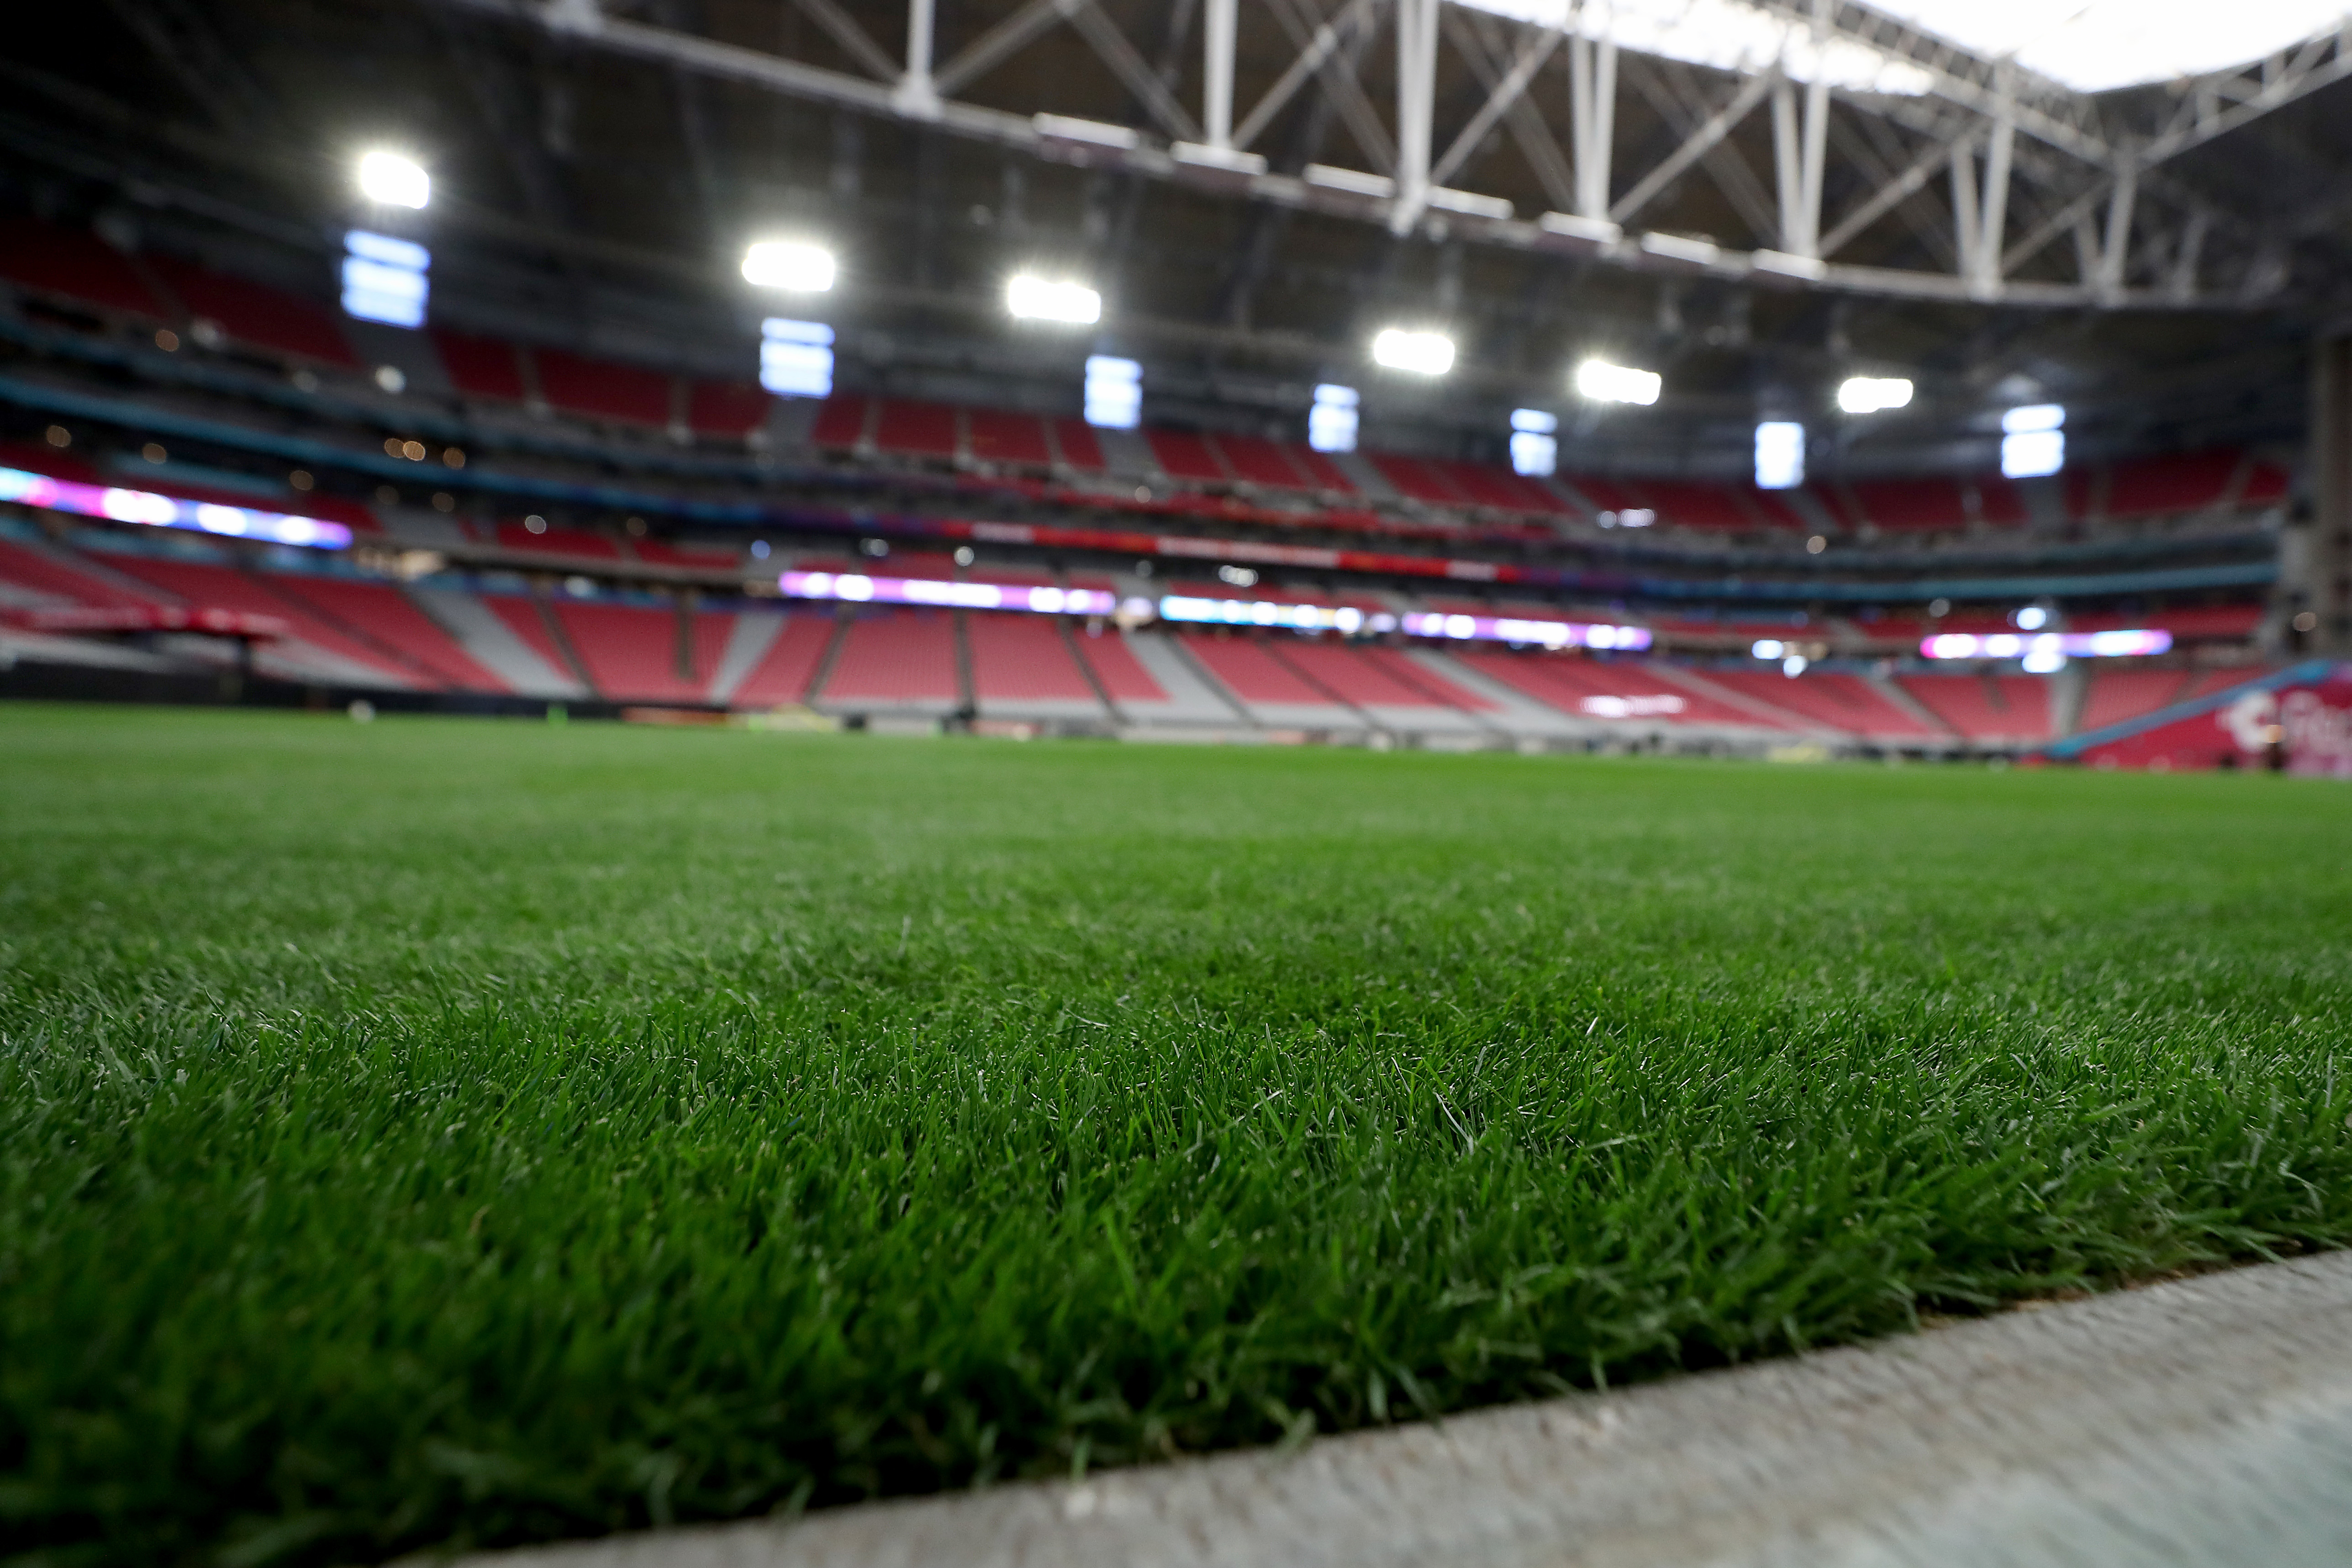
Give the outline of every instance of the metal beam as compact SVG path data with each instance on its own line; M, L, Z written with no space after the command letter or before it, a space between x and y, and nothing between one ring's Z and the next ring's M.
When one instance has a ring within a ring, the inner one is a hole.
M1730 100L1687 136L1679 147L1650 172L1609 209L1608 218L1622 225L1640 213L1668 184L1717 145L1769 95L1775 78L1768 74L1748 78Z
M854 60L879 81L897 82L901 76L899 66L833 0L793 0L798 9L810 17Z
M1492 86L1486 100L1430 171L1431 183L1444 186L1462 168L1485 136L1511 108L1520 101L1531 79L1561 41L1562 34L1547 29L1537 32L1526 44L1501 81Z
M436 0L441 6L488 15L634 57L866 113L927 120L950 133L1036 154L1051 152L1031 116L942 98L931 112L912 110L892 86L604 14L581 0ZM2008 280L2004 275L2034 246L2002 246L1978 243L1977 273L1962 277L1881 267L1828 266L1811 282L1834 290L1924 299L1981 298L1982 269L1990 264L2001 301L2042 307L2127 302L2139 308L2177 308L2183 303L2163 289L2125 290L2119 300L2102 300L2084 284ZM1611 208L1620 221L1636 214L1678 175L1714 147L1769 92L1770 78L1750 78L1737 96ZM1348 218L1393 217L1410 206L1369 203L1360 194L1331 190L1295 177L1272 173L1255 176L1245 189L1250 199ZM1092 160L1150 179L1178 179L1185 171L1160 146L1140 142ZM1548 243L1547 233L1532 224L1485 217L1461 221L1456 234L1473 242L1527 246ZM1915 99L1866 104L1924 135L1952 134L1951 110ZM1015 14L1031 35L1069 10L1083 15L1091 0L1048 0ZM1603 247L1602 259L1633 268L1685 266L1629 243ZM1292 14L1302 0L1267 0L1304 48L1318 37L1322 18ZM1348 95L1336 82L1355 83L1351 68L1328 53L1318 70L1344 110ZM1972 223L1981 242L1993 192L1976 192L1970 169ZM1438 15L1438 0L1404 0L1427 38ZM1710 267L1727 277L1745 275L1748 258L1727 251ZM2021 142L2013 147L2010 166L2021 172L2039 168ZM1349 117L1351 129L1376 147L1384 129ZM2011 136L2030 131L2032 112L2019 105ZM2065 200L2064 182L2053 173L2036 173ZM2251 307L2260 291L2251 289L2225 302ZM1181 111L1170 131L1195 131ZM1515 128L1528 105L1523 98L1509 112ZM1841 34L1855 13L1850 6L1839 13ZM1966 159L1951 163L1957 185ZM2072 227L2071 215L2050 236Z

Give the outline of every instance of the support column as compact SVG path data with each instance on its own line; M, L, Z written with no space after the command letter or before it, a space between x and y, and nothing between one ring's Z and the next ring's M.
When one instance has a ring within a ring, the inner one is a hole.
M1206 144L1222 152L1231 149L1237 0L1207 0L1204 21L1203 122Z
M1389 226L1399 235L1410 231L1426 208L1430 188L1434 79L1439 0L1397 0L1398 84L1398 156L1395 196Z
M1571 132L1577 216L1599 222L1607 220L1610 208L1617 56L1616 43L1607 36L1596 41L1580 34L1570 39Z
M2012 68L2005 61L1998 69L1998 95L1994 125L1990 143L1982 193L1982 214L1975 232L1975 266L1970 280L1971 292L1981 298L1993 298L2000 292L2009 186L2015 131L2014 76Z
M939 100L932 75L935 0L909 0L906 69L894 94L900 108L909 113L937 116Z
M2281 585L2288 616L2309 612L2315 622L2304 636L2304 646L2312 653L2342 656L2352 654L2352 336L2323 340L2315 345L2310 403L2312 512L2305 528L2288 530L2288 538L2302 532L2301 550L2283 546Z

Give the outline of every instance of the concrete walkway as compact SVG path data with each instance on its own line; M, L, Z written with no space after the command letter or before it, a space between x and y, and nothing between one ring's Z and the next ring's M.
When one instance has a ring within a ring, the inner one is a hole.
M2269 1568L2352 1565L2352 1253L2335 1253L1972 1322L1915 1336L1636 1387L1318 1441L1294 1454L1245 1453L1058 1482L833 1511L791 1524L759 1522L635 1536L476 1558L473 1568L1040 1568L1216 1564L1223 1568L1369 1568L1404 1563L1491 1568L1602 1563L1637 1568L1966 1568L2260 1563Z

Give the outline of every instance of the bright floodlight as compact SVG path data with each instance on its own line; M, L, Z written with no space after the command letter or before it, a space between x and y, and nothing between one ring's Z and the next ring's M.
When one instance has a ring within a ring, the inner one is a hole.
M753 285L799 292L824 292L833 288L837 266L833 253L814 244L786 242L762 242L749 246L740 267L743 277Z
M1442 333L1388 329L1377 333L1372 347L1374 361L1383 367L1432 376L1444 375L1451 368L1456 352L1452 340Z
M1914 384L1907 379L1855 377L1845 381L1839 389L1838 400L1840 410L1851 413L1865 413L1901 408L1911 402Z
M362 193L372 202L421 210L429 204L431 182L427 172L415 161L394 152L376 151L363 154L358 164L358 182Z
M1613 402L1646 406L1655 403L1662 389L1662 376L1656 372L1618 366L1598 359L1579 364L1575 373L1575 388L1580 395L1592 401Z
M1047 280L1026 273L1013 277L1007 285L1006 305L1013 317L1088 326L1100 320L1102 298L1097 291L1074 282Z
M429 293L428 271L431 258L426 247L407 240L356 229L346 234L346 253L341 268L343 308L353 318L411 329L423 326Z
M1805 433L1801 423L1767 421L1758 423L1755 434L1754 471L1755 484L1762 489L1790 489L1802 484L1804 476Z

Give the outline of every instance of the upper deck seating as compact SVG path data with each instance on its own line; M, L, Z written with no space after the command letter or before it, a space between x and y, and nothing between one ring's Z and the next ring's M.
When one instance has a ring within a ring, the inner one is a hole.
M764 425L775 402L773 397L755 382L698 381L690 385L688 406L688 424L697 434L739 438Z
M494 540L500 549L519 552L618 562L625 559L618 541L610 536L583 529L552 526L534 534L524 523L502 522L495 525Z
M672 378L659 371L601 361L555 349L541 349L533 352L542 395L551 405L589 418L663 428L670 423Z
M2120 461L2113 465L2105 499L2105 516L2126 518L2206 510L2224 502L2242 460L2235 451L2214 450Z
M1865 518L1881 528L1898 531L1959 530L1969 523L1963 494L1958 482L1941 477L1857 480L1848 487Z
M1052 424L1054 438L1063 462L1075 470L1092 473L1104 472L1108 466L1100 444L1093 429L1082 420L1066 417L1055 420Z
M1419 459L1402 455L1375 453L1367 455L1372 466L1403 497L1447 506L1463 506L1466 498L1445 476Z
M951 460L959 455L959 411L948 405L909 399L886 398L882 402L874 434L875 445L883 451L902 455Z
M1280 444L1253 435L1218 433L1207 438L1236 480L1265 486L1306 490L1318 488L1317 481L1292 461L1288 451Z
M0 224L0 277L38 294L152 321L169 320L174 312L150 287L131 262L91 233L46 224L32 218L14 218Z
M1202 436L1192 432L1171 430L1147 430L1144 434L1158 464L1171 477L1201 483L1223 485L1232 477Z
M463 396L520 403L527 400L528 391L517 346L502 340L478 337L437 326L428 329L434 347L451 382Z
M1696 481L1652 480L1642 485L1646 506L1656 511L1661 521L1683 527L1721 529L1745 529L1758 528L1759 519L1742 507L1734 494L1725 486Z
M971 455L978 461L1049 469L1053 459L1042 417L1029 413L975 408L966 412Z
M310 299L241 277L215 272L174 257L156 255L147 264L196 319L214 320L230 339L253 348L344 369L359 369L359 362L331 308Z
M861 394L836 392L821 404L812 426L810 439L817 446L848 450L856 446L863 438L869 416L869 400Z

